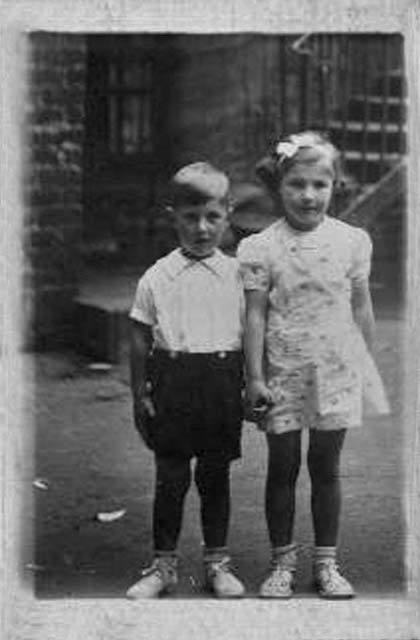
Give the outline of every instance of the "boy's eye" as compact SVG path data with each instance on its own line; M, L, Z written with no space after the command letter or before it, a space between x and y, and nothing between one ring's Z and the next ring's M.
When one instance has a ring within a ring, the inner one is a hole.
M217 212L209 212L207 215L207 220L211 222L215 222L219 220L221 217L221 215Z

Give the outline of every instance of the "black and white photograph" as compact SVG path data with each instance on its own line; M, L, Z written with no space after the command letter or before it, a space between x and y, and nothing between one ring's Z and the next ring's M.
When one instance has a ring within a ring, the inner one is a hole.
M22 36L20 104L16 106L20 171L15 178L22 211L16 237L4 247L20 259L14 277L20 294L6 294L18 313L3 316L6 436L13 463L6 459L4 546L17 556L5 572L8 638L41 637L45 619L67 622L54 638L182 638L194 618L187 636L220 637L406 638L419 633L412 601L418 585L416 513L418 345L415 340L418 229L408 210L414 205L411 127L417 97L411 93L412 43L403 29L333 28L305 22L301 28L243 29L128 28L28 28ZM45 611L44 622L32 624L19 602L21 588L33 612ZM102 616L89 624L89 605L95 602ZM15 523L9 524L14 486L16 491ZM125 619L128 631L111 633ZM11 344L20 356L10 359ZM389 605L389 618L379 613Z

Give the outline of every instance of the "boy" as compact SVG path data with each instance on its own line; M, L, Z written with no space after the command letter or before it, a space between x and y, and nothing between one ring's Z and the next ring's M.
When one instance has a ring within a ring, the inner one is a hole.
M181 246L156 262L140 280L130 315L132 321L131 375L136 427L155 455L156 479L153 513L154 563L127 592L128 598L152 598L172 589L177 584L177 565L176 548L181 527L183 503L191 481L191 459L196 458L194 478L200 497L206 585L217 597L241 597L245 588L231 571L226 546L230 509L230 462L240 456L242 364L241 343L243 312L243 296L236 259L226 256L217 248L226 229L229 206L229 182L225 175L206 163L194 163L178 171L171 182L171 211Z

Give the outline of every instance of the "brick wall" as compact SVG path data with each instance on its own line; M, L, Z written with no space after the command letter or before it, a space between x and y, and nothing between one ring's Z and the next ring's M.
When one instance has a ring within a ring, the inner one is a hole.
M29 89L27 112L28 142L28 166L25 179L26 209L26 245L27 267L25 294L27 316L32 318L27 327L27 343L31 346L42 346L53 341L65 342L71 332L72 300L78 277L77 251L82 221L82 158L84 133L85 55L85 36L50 33L35 33L30 36Z

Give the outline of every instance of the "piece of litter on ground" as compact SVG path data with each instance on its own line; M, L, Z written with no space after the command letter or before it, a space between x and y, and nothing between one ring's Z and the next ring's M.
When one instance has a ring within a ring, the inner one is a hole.
M79 573L86 574L96 574L97 570L93 568L81 567L78 570Z
M48 490L49 487L48 482L46 479L42 478L36 478L33 482L33 486L39 489L44 490Z
M90 363L87 367L90 371L95 372L104 373L108 372L112 369L112 365L110 363L100 362L92 362L94 363Z
M46 569L44 566L33 563L27 563L24 568L30 571L37 572L45 571Z
M117 399L126 394L126 390L117 389L113 388L104 388L98 390L95 395L95 399L102 401L111 401Z
M111 522L117 520L121 518L125 515L126 511L125 509L121 509L123 510L119 510L110 512L100 512L96 514L96 519L101 522L106 523Z

